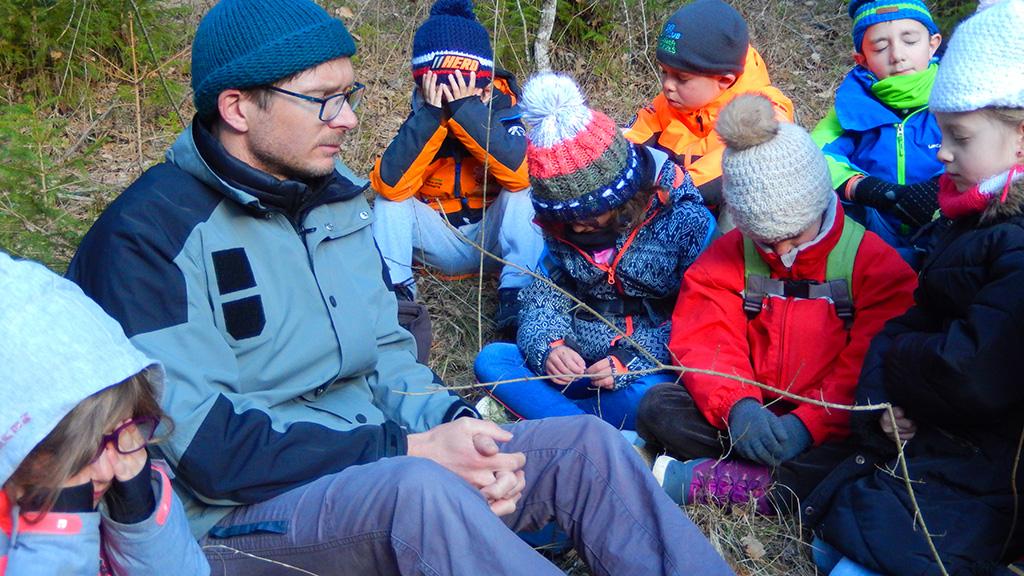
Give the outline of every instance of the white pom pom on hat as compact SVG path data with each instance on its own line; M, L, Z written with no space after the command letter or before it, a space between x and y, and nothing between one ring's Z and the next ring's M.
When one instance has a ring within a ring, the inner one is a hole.
M530 139L536 146L549 147L559 142L573 138L591 122L591 112L580 89L572 78L561 74L546 72L532 77L524 87L521 105L524 121L531 129Z

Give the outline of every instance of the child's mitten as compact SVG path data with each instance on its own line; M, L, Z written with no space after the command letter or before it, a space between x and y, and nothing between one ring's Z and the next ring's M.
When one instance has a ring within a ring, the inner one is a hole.
M778 419L786 431L787 436L787 440L782 444L781 449L776 455L779 462L785 462L791 460L799 455L812 445L813 440L809 432L800 419L796 416L792 414L785 414Z
M741 456L750 460L771 466L779 464L778 456L789 439L785 427L777 416L754 399L746 398L736 403L730 411L729 423L732 446Z

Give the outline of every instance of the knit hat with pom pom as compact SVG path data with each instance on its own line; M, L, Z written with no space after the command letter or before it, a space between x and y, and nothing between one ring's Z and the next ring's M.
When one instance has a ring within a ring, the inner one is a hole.
M723 109L716 122L716 130L727 146L722 163L724 200L737 227L752 240L769 244L797 236L811 226L822 216L834 194L825 158L806 131L798 125L777 120L771 102L762 95L749 94L738 96Z
M432 71L439 76L439 82L447 82L447 77L459 70L467 81L471 72L476 72L477 87L485 87L493 80L493 54L487 30L476 20L471 0L437 0L431 8L429 17L416 31L413 40L412 71L417 85L426 71Z
M989 107L1024 108L1024 0L1002 0L997 2L985 1L981 2L977 13L963 22L956 28L938 71L929 101L929 107L934 112L967 112Z
M543 73L532 78L524 88L521 106L525 123L530 127L527 154L534 209L540 220L565 222L587 219L618 208L631 199L645 180L646 156L624 138L615 123L607 116L599 111L588 108L577 84L567 76L551 73Z

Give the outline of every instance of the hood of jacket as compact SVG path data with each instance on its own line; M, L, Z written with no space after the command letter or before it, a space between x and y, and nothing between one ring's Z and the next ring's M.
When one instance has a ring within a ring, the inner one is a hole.
M274 210L283 212L295 221L300 221L302 214L314 207L329 202L351 199L363 191L366 186L359 186L344 177L336 170L327 176L308 183L295 180L282 180L248 165L230 154L204 125L197 118L182 132L166 154L165 159L231 200L258 214Z
M130 344L119 324L111 318L76 285L33 262L16 260L0 251L0 358L3 374L0 384L0 485L6 482L36 445L43 440L81 400L150 368L149 378L159 392L163 384L163 369Z

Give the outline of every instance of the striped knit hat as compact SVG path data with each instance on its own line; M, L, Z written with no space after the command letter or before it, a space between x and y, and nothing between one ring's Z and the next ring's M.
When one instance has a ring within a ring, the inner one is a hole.
M587 107L579 88L570 77L552 73L543 73L531 79L524 88L521 105L524 120L531 128L527 152L533 204L539 220L565 222L587 219L620 207L633 197L643 180L639 154L635 146L625 139L614 122L605 114Z
M412 51L412 71L415 82L419 84L423 75L429 70L440 76L438 81L443 81L456 71L460 71L467 80L470 73L476 71L477 87L487 86L493 79L493 53L487 32L476 19L471 0L437 0L431 8L429 17L415 32Z
M853 22L853 29L852 33L854 48L858 53L862 52L863 38L868 28L875 24L897 20L906 19L918 21L926 28L931 35L938 34L939 30L924 2L920 0L851 0L848 7L848 12Z

